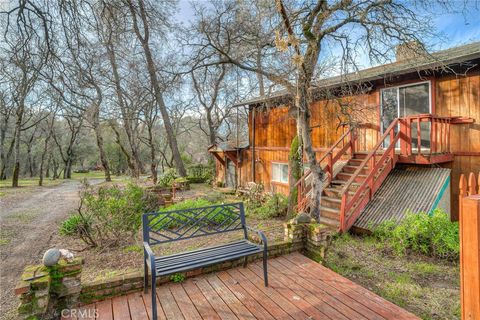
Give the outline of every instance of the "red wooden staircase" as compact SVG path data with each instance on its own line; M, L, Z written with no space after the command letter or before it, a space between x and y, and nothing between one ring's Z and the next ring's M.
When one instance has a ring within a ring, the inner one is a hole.
M431 115L418 115L413 117L395 119L377 141L374 147L366 151L358 151L359 127L353 127L343 134L319 161L326 175L323 187L320 211L320 222L330 226L341 232L349 230L357 218L398 162L412 163L412 159L421 159L421 164L451 161L453 157L449 152L449 127L455 117L439 117ZM310 212L312 191L311 172L307 171L298 181L298 211ZM429 138L430 147L422 150L421 122L430 122ZM412 127L416 128L415 135L412 139ZM412 145L412 140L416 144L414 149Z

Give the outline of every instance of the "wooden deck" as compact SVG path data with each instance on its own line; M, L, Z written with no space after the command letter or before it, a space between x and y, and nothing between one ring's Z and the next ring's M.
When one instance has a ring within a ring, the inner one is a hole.
M242 267L189 279L183 283L162 285L157 288L157 303L159 310L159 319L330 319L419 319L414 315L298 253L295 253L269 260L269 275L270 287L265 288L263 284L261 263L249 264L247 268ZM150 319L151 314L150 303L150 296L139 292L103 301L83 307L85 314L96 314L98 319L133 319Z

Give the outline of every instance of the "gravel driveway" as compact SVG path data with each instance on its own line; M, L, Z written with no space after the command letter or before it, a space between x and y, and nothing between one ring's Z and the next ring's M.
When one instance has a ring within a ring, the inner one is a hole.
M13 293L15 285L25 265L39 263L45 250L51 246L52 237L56 231L59 223L67 217L69 213L78 206L78 191L81 184L77 181L67 181L56 186L46 187L20 188L18 192L10 191L0 199L0 319L15 319L15 310L19 303ZM97 184L102 181L90 181Z

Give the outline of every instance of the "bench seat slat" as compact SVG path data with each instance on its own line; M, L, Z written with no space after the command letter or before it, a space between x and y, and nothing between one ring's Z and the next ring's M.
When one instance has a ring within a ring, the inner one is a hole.
M162 269L161 270L173 269L184 266L187 266L191 264L201 264L209 261L208 260L226 257L233 255L239 254L240 255L245 254L249 254L253 252L261 251L261 249L257 247L251 248L245 248L237 250L233 250L219 253L220 254L207 254L202 256L198 256L196 259L177 261L173 261L167 264L156 264L156 270Z
M176 254L168 255L166 256L156 257L156 264L164 264L169 263L172 261L179 261L182 259L190 259L188 260L194 259L198 256L204 255L210 252L217 252L239 249L243 248L243 247L252 245L253 244L245 240L240 240L235 242L209 247L198 249L194 251L181 252Z
M243 257L262 252L263 248L244 239L239 247L239 242L233 243L237 245L229 248L228 245L211 248L205 248L206 251L197 250L192 257L191 252L187 252L174 255L168 256L169 260L162 263L162 257L156 259L156 270L158 275L166 275L191 270L197 268L203 267L218 263Z

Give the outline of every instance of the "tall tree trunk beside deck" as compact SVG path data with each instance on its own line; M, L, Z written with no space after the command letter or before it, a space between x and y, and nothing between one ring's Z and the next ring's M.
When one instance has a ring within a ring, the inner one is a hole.
M153 88L155 98L157 102L163 120L169 146L171 150L174 163L179 175L183 177L187 175L185 167L182 161L173 127L164 100L157 74L156 66L153 58L149 43L149 24L143 0L138 0L139 13L143 26L143 37L140 31L137 19L137 11L132 1L133 0L129 0L129 7L132 15L134 31L143 48L150 80Z

